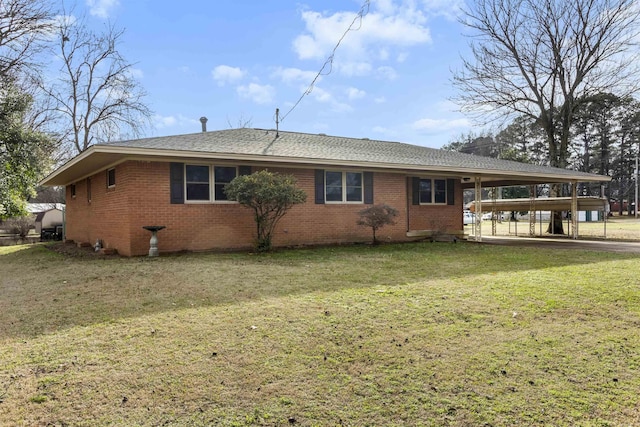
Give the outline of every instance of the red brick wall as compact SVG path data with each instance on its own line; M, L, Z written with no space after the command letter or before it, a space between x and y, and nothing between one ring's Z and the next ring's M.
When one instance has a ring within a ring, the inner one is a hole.
M84 179L75 183L76 187L76 196L71 198L71 186L66 187L66 239L78 242L86 242L94 245L97 239L101 239L105 248L116 248L124 254L128 254L129 250L128 222L130 217L129 212L129 201L127 196L131 181L130 174L132 169L125 164L116 167L116 186L112 188L107 188L106 171L102 171L90 177L91 183L91 200L88 199L88 179Z
M141 227L147 225L163 225L167 228L160 231L158 244L160 252L172 252L184 250L231 249L251 248L255 237L255 224L251 210L235 203L170 204L169 181L169 163L159 162L129 161L116 167L116 187L110 189L106 188L106 170L91 177L92 195L91 204L86 201L86 179L76 183L76 198L70 198L70 188L67 188L67 239L94 244L96 239L101 239L105 247L116 248L121 255L143 255L148 252L150 233ZM273 235L273 245L280 246L371 241L371 230L357 225L358 212L369 205L357 204L314 204L314 169L301 169L269 168L273 172L292 174L297 178L299 187L307 193L307 203L293 207L280 222ZM408 229L434 229L434 221L440 221L447 230L462 230L462 189L456 188L456 204L452 206L410 206L407 216L407 177L401 173L374 172L374 204L385 203L399 210L395 225L382 228L378 233L378 239L388 241L404 241Z
M454 205L417 205L409 204L409 230L456 231L463 230L463 221L462 217L463 207L463 191L460 185L459 180L455 180ZM411 183L409 179L408 186L408 196L411 203L411 193L410 191ZM440 178L437 175L433 178Z

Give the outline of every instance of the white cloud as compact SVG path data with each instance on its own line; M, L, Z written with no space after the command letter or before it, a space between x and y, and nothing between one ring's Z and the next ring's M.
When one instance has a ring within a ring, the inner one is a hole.
M194 132L200 129L195 126L201 125L200 124L199 120L194 119L188 117L181 114L175 115L164 116L157 114L155 114L152 119L154 126L159 129L175 127L180 126L185 126L194 127Z
M376 73L378 77L383 79L390 80L394 80L398 77L397 73L394 68L393 68L389 66L382 66L377 68Z
M372 71L373 67L369 62L373 58L384 61L398 55L392 51L431 42L430 32L426 25L426 16L424 11L418 7L415 0L404 0L397 2L390 0L378 0L371 3L371 10L361 20L357 20L343 39L334 59L334 65L340 72L352 75L361 75ZM293 42L293 48L300 59L325 59L329 55L344 32L353 23L356 12L338 12L330 15L320 12L307 10L302 12L301 17L305 24L305 32L297 37Z
M375 98L374 101L377 104L381 104L386 103L386 98L383 96L382 96Z
M189 73L190 71L190 67L186 66L180 66L179 68L178 66L178 71L182 72L183 73Z
M86 0L86 4L89 8L89 12L92 16L96 16L104 19L109 18L111 10L116 7L120 4L119 0Z
M288 68L278 67L274 69L271 75L272 78L279 78L283 82L287 84L291 84L300 83L310 84L316 76L318 72L312 71L306 71L296 68ZM316 83L320 82L322 78L320 76L316 81Z
M442 16L448 19L452 20L456 20L460 14L463 8L464 4L464 0L422 0L423 7L429 15L436 16Z
M435 119L426 118L415 121L412 125L412 127L417 130L440 131L445 131L463 128L467 128L471 126L471 122L467 119Z
M154 115L153 118L153 122L155 123L156 127L161 128L170 127L176 125L177 121L177 119L173 116L168 116Z
M370 74L372 69L372 65L367 62L347 61L349 62L340 62L335 66L340 72L342 74L349 77L358 76L365 76Z
M316 101L325 103L330 102L334 102L335 100L332 94L329 92L315 85L310 94Z
M212 75L213 79L217 82L219 86L223 86L228 83L233 83L237 82L243 78L246 73L245 71L239 68L225 65L220 65L215 67L212 71Z
M129 68L128 71L129 74L132 78L137 79L142 79L144 76L144 74L142 70L141 69L133 68Z
M275 95L275 90L272 86L268 85L262 85L255 83L251 83L247 85L242 85L237 87L237 93L243 98L249 99L258 104L267 104L273 102Z
M332 112L349 112L353 110L351 106L336 99L332 93L318 86L314 86L313 90L308 94L319 103L328 104Z
M397 55L396 60L399 63L405 62L409 55L408 52L401 52Z
M349 99L352 100L358 99L362 98L366 96L366 92L362 90L353 87L349 87L346 92Z

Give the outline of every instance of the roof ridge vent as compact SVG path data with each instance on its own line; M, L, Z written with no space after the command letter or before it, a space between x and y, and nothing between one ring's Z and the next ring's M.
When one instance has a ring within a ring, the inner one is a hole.
M319 136L327 136L327 134L325 133L318 133Z

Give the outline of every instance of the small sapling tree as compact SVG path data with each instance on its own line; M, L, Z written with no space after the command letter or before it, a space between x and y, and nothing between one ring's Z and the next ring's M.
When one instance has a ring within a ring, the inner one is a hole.
M360 217L357 222L358 225L369 227L372 229L373 237L373 243L374 245L379 243L376 237L376 231L386 225L391 225L395 224L394 218L398 215L398 211L394 208L385 204L378 204L362 210L358 213Z
M272 234L278 222L292 206L306 202L306 193L296 187L296 179L290 175L283 175L264 170L248 175L242 175L237 177L224 187L229 200L237 200L240 204L253 209L257 228L256 251L263 252L271 250L272 244Z
M33 219L27 216L22 216L20 217L15 217L11 218L6 221L7 227L9 232L16 235L20 237L21 241L25 239L34 225Z

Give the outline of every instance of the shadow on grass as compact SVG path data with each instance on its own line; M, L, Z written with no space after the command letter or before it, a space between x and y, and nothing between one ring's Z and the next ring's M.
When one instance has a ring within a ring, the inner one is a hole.
M446 286L447 281L468 281L471 285L477 275L508 273L576 265L592 264L614 260L637 259L640 255L586 251L511 247L464 243L409 243L374 246L363 245L286 250L260 255L241 253L206 253L169 255L154 259L86 256L72 256L51 251L40 244L0 253L2 272L0 279L0 339L34 337L72 327L114 322L122 319L188 308L224 306L275 298L352 289L376 288L439 280L438 286Z

